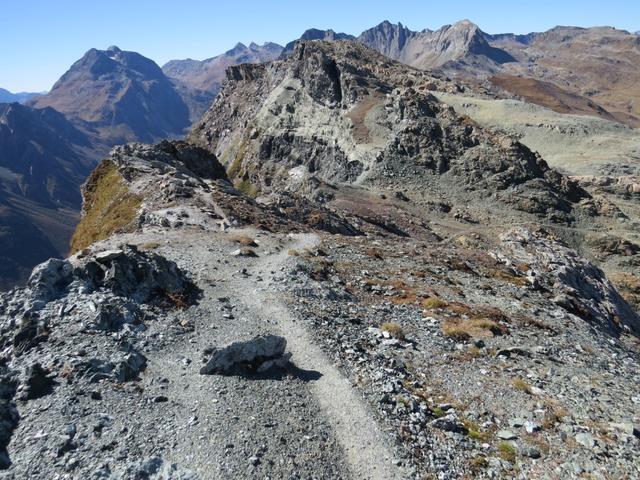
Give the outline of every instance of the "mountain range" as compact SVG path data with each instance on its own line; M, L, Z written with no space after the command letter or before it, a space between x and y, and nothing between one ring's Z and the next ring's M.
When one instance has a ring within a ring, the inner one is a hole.
M35 108L51 107L64 114L73 122L93 132L110 144L115 144L135 140L153 141L161 138L181 136L189 125L189 110L186 103L160 69L153 61L135 52L126 52L114 46L106 50L91 49L66 72L56 83L48 94L31 100L28 104Z
M563 113L595 116L634 127L640 125L640 50L638 35L606 27L595 28L558 27L542 33L489 35L467 19L435 30L412 31L403 25L385 21L357 36L328 30L310 29L285 46L271 43L245 45L240 43L226 53L203 60L172 60L161 67L141 54L111 47L106 50L91 49L62 76L48 93L27 99L20 97L27 105L23 113L31 122L5 123L12 133L3 137L0 147L4 151L7 182L5 186L14 200L7 203L7 211L13 211L17 194L41 208L77 211L80 185L91 167L113 146L130 141L152 142L167 138L182 138L192 124L199 121L227 80L227 69L241 64L269 62L292 55L298 42L321 41L358 42L408 66L454 78L461 91L478 92L491 98L520 99ZM46 152L69 148L73 153L55 156L55 160L44 162L50 189L43 189L42 177L28 179L24 172L33 164L29 159L40 159L38 149L28 148L30 138ZM63 217L60 229L52 229L57 253L62 254L69 237L73 215ZM59 192L66 189L76 202L62 201ZM62 126L56 137L49 135L53 127L47 122ZM11 145L13 135L25 147L17 150ZM55 119L48 109L53 109L63 115ZM49 111L45 122L37 111ZM42 129L43 138L38 138L37 129ZM37 262L35 258L24 265L30 266ZM233 75L245 74L231 68ZM81 164L75 161L79 154L82 158ZM424 88L438 88L427 84Z
M32 98L46 94L48 92L23 92L13 93L5 89L0 88L0 103L14 103L12 102L24 103Z

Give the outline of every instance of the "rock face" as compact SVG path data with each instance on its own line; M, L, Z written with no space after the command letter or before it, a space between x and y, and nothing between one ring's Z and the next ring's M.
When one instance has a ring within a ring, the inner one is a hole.
M573 250L552 239L548 232L533 233L525 228L516 228L501 235L503 250L511 265L515 263L528 266L529 270L524 274L535 286L555 293L554 302L568 311L588 320L598 327L610 333L631 332L636 335L640 335L640 318L620 295L602 271Z
M96 154L92 149L90 138L71 124L63 115L50 108L34 109L15 103L11 104L0 104L0 165L5 173L0 180L1 189L0 198L0 249L1 253L0 288L8 288L26 279L32 267L50 257L66 256L68 242L76 222L81 200L79 186L96 163Z
M228 69L229 82L209 111L191 132L189 139L216 154L236 183L263 192L286 188L297 192L307 187L311 181L353 185L387 186L393 183L423 189L432 184L450 185L452 190L490 194L520 210L536 214L564 217L572 210L572 204L586 195L581 189L549 168L539 156L511 139L485 130L461 117L428 93L428 88L452 86L428 74L414 70L392 61L363 46L349 42L315 42L300 43L287 59L266 65L245 65Z
M128 141L152 141L163 138L181 136L190 123L188 107L171 82L154 62L135 52L123 51L116 47L105 50L91 49L62 76L47 95L34 99L30 104L37 108L52 107L76 122L85 122L100 132L100 136L108 145Z

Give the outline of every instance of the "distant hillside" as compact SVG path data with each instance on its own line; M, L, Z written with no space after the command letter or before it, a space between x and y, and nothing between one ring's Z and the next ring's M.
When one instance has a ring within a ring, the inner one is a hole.
M165 64L162 69L166 76L174 80L183 96L189 99L192 112L192 120L197 121L210 105L220 89L225 76L226 69L230 66L245 63L261 63L277 59L283 50L283 46L273 43L266 43L262 45L251 43L248 47L239 42L234 48L220 55L200 61L191 59L179 60L172 60Z
M0 288L6 288L23 279L34 265L50 257L64 257L68 252L68 241L77 221L81 200L79 187L95 164L98 156L88 136L69 123L62 114L50 108L36 109L14 103L0 105L0 260Z

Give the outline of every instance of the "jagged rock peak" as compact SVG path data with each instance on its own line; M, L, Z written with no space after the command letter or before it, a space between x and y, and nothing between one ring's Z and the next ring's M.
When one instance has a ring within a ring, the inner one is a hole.
M397 63L358 42L301 41L286 59L264 65L244 65L231 67L228 72L229 82L202 120L192 130L189 140L212 151L228 169L231 179L259 192L287 190L304 191L323 183L387 185L390 179L423 188L437 177L439 186L450 181L453 189L483 190L519 210L566 220L570 218L573 204L586 195L575 184L551 169L538 155L504 135L497 135L469 122L432 96L428 90L456 89L455 84Z

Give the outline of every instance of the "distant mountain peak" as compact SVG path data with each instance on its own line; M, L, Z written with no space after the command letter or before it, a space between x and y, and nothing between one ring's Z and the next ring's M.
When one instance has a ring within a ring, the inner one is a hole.
M105 136L117 143L132 140L148 140L180 135L189 124L189 109L170 81L155 62L135 52L124 51L112 46L107 50L90 49L64 73L48 94L32 100L30 104L36 108L51 107L67 115L70 119L88 123L104 131Z
M224 53L227 55L236 55L248 49L247 46L240 42L238 42L234 47L226 52Z

